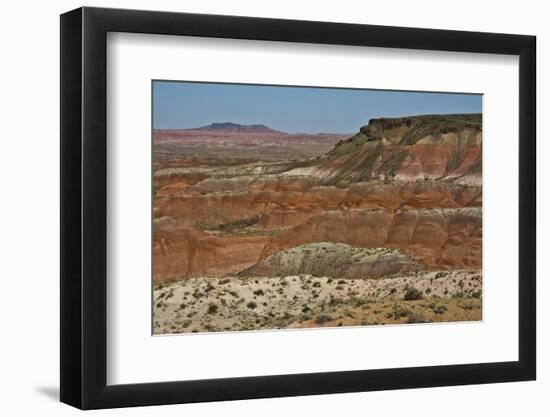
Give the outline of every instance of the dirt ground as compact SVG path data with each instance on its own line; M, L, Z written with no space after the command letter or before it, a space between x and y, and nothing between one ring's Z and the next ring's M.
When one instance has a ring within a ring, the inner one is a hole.
M253 278L189 278L157 286L154 291L154 334L221 331L348 326L461 321L477 321L482 319L482 280L480 271L456 270L419 272L402 276L379 279L338 279L300 275L272 278L259 277Z

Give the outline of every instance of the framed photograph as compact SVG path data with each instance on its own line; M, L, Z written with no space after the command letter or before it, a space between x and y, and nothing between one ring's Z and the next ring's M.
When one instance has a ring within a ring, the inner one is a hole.
M61 15L61 402L88 409L534 380L536 373L535 37L529 36L228 16L91 8L81 8Z

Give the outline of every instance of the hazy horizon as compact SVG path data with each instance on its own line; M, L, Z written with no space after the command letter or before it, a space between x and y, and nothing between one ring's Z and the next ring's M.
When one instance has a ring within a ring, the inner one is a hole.
M353 133L373 118L386 117L400 117L431 114L482 113L482 94L426 92L310 87L295 87L260 85L169 81L153 81L153 129L191 129L209 125L213 123L234 123L244 125L264 125L270 128L289 133Z

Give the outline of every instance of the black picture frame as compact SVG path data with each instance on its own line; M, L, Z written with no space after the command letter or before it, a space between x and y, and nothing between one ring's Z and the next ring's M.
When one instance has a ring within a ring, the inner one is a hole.
M536 53L536 38L532 36L395 27L196 14L93 8L84 7L61 15L61 307L61 401L82 409L90 409L290 396L534 380L536 376ZM107 252L107 180L106 41L108 32L119 32L260 40L515 55L519 57L519 323L519 361L488 363L264 376L107 386Z

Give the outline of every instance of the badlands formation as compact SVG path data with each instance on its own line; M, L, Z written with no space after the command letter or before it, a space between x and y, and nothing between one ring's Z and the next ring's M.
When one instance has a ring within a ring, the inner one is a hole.
M372 120L355 135L323 134L286 134L261 125L244 126L231 123L218 123L192 130L154 131L153 283L154 334L169 333L384 324L481 320L482 292L482 129L481 114L463 115L434 115Z

